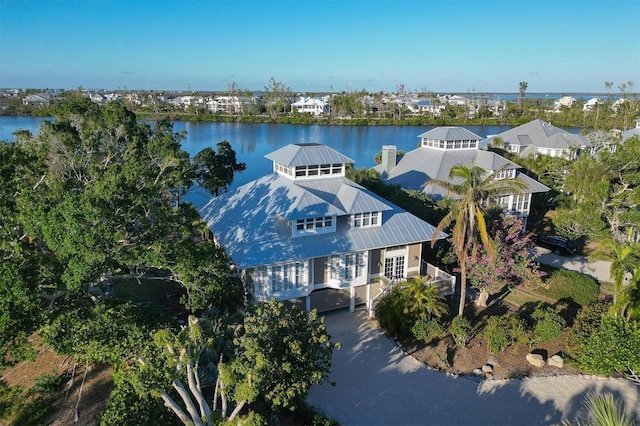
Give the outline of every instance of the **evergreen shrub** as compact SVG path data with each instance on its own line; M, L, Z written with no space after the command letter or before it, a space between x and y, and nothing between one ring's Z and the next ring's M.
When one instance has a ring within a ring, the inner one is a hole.
M411 328L412 333L416 339L424 342L425 343L429 343L442 335L444 329L440 321L435 318L431 318L429 319L418 319L415 323Z

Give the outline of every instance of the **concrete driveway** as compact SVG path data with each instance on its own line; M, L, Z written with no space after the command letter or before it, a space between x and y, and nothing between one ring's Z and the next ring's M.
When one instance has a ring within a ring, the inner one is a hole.
M610 276L610 270L611 262L602 260L589 260L587 256L576 255L568 256L556 255L549 250L541 247L536 247L535 260L540 263L576 271L590 276L601 282L613 282Z
M484 380L468 377L454 377L431 370L404 353L366 319L366 310L360 309L353 313L344 310L327 313L325 319L332 340L342 342L342 348L334 352L331 380L335 381L336 387L326 384L312 388L307 399L309 403L343 425L534 425L559 423L564 419L574 419L583 413L582 401L590 392L611 392L616 398L624 401L628 411L634 411L640 419L640 388L627 381L576 376L564 376L518 380Z

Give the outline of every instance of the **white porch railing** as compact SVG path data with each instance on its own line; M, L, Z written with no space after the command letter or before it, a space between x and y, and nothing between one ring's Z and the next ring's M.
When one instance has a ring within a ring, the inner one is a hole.
M456 277L423 260L422 262L421 275L427 277L428 284L437 287L440 292L444 297L455 293Z

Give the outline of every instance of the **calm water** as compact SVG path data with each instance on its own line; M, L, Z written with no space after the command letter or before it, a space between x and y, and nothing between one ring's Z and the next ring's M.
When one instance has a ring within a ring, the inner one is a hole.
M408 151L414 149L418 143L418 136L432 128L428 126L329 126L307 125L227 123L209 122L204 123L178 121L174 123L174 131L186 130L187 134L182 147L192 156L204 148L213 147L220 141L227 140L236 152L238 161L247 163L247 169L235 177L233 188L272 172L272 163L263 156L290 143L320 143L330 146L353 159L357 168L370 167L375 166L374 157L383 145L396 145L399 150ZM12 133L19 129L28 130L35 134L45 118L23 117L10 117L0 116L0 140L14 140ZM483 137L508 130L512 126L466 126L469 130ZM578 133L580 129L568 129L568 131Z

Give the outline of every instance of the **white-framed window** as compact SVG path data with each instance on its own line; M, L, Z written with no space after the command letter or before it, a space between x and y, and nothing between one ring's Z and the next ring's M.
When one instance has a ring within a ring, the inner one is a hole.
M498 180L510 178L514 178L515 176L515 170L513 169L503 169L498 171L495 175L495 179Z
M293 234L298 235L312 233L324 233L331 232L335 231L335 218L331 216L326 216L324 217L319 217L302 219L296 220L293 224Z
M303 287L308 284L308 261L295 261L282 264L267 266L256 267L254 270L254 290L256 294L268 295L274 293Z
M314 178L318 176L344 175L344 164L338 163L332 164L308 165L296 166L291 175L297 178Z
M367 252L357 252L355 253L349 253L341 255L333 255L329 257L328 265L329 273L328 275L331 280L352 281L358 278L363 278L366 274L367 259L368 257Z
M380 212L366 212L364 213L353 214L351 217L351 228L359 228L379 226L381 222Z

